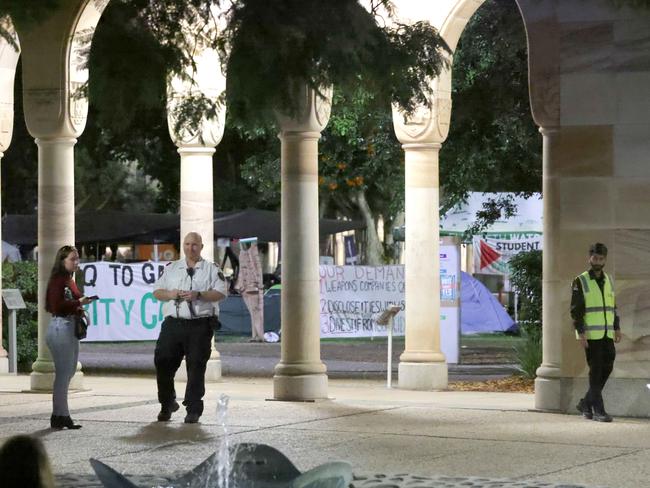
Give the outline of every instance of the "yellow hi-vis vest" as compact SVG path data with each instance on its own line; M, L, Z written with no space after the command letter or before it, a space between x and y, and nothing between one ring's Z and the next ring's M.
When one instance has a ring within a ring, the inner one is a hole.
M581 283L585 304L585 314L584 318L585 328L585 335L588 340L595 340L602 339L605 335L605 330L607 330L607 337L614 339L615 297L610 277L604 272L604 287L602 292L596 280L590 278L589 272L587 271L578 276Z

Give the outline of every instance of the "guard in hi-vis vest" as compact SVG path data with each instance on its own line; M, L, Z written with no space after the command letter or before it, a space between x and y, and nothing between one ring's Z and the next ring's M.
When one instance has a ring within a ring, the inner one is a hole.
M612 280L603 270L607 257L607 247L601 243L590 245L589 252L590 269L581 274L573 281L572 288L571 313L577 338L585 350L589 371L589 389L584 398L580 400L576 407L585 418L603 422L612 422L612 417L606 413L602 396L602 391L608 378L612 371L616 353L614 343L620 342L621 336Z

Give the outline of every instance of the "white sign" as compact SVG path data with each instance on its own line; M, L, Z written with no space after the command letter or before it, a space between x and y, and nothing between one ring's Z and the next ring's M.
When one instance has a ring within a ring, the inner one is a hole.
M330 266L320 265L320 316L321 338L329 338L387 336L387 328L376 324L377 317L393 304L401 305L403 310L394 317L393 335L400 336L405 335L405 292L404 267L400 265L375 267L363 266ZM459 258L457 246L441 246L441 314L440 319L441 349L449 363L457 363L459 359L459 284Z
M485 237L473 236L474 269L476 273L487 274L509 274L509 260L515 255L522 251L542 250L543 236L538 233L507 233L499 235Z
M124 341L157 340L162 322L162 304L153 295L153 285L163 271L167 263L151 262L127 264L123 263L98 262L79 265L84 279L84 295L89 296L96 295L100 298L85 307L89 311L90 323L85 341Z
M460 346L460 250L453 237L444 237L440 249L440 301L441 305L440 318L441 350L445 355L447 362L455 364L459 362Z
M25 309L26 305L24 301L21 293L19 289L2 289L2 297L8 310L12 310Z
M321 338L346 337L368 337L374 335L387 336L386 327L375 327L375 316L394 304L404 307L404 266L383 266L379 267L361 266L342 266L320 265L320 314ZM399 313L395 317L393 335L404 335L404 313Z

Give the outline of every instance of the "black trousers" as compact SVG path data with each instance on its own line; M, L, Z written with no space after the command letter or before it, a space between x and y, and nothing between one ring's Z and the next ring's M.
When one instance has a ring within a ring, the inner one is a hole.
M586 357L589 368L589 389L585 397L585 403L597 413L605 413L602 391L608 378L612 372L616 353L614 341L607 337L597 340L588 340L588 347L586 350Z
M211 354L211 342L213 334L213 328L209 318L204 318L189 320L166 317L162 324L160 334L156 344L154 359L155 364L158 390L158 401L164 406L172 404L176 398L174 383L174 377L184 356L186 361L187 375L187 383L183 403L188 413L196 413L201 415L203 411L203 397L205 393L205 376L206 366Z

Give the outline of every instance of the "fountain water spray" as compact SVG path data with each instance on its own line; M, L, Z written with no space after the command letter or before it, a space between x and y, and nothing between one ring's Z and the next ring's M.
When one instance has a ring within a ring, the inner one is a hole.
M352 468L347 462L330 462L316 467L304 473L300 472L285 455L268 445L251 443L242 443L231 446L227 422L227 414L229 397L222 394L217 402L217 421L221 428L223 434L217 451L190 471L178 477L170 478L166 488L253 488L350 488L352 480ZM101 461L91 458L90 463L105 488L138 488L129 479Z
M232 468L232 460L230 450L230 441L227 420L229 398L226 394L221 394L217 403L217 423L221 428L222 436L218 451L217 462L218 487L223 488L229 488L229 481ZM206 487L209 487L207 480Z

